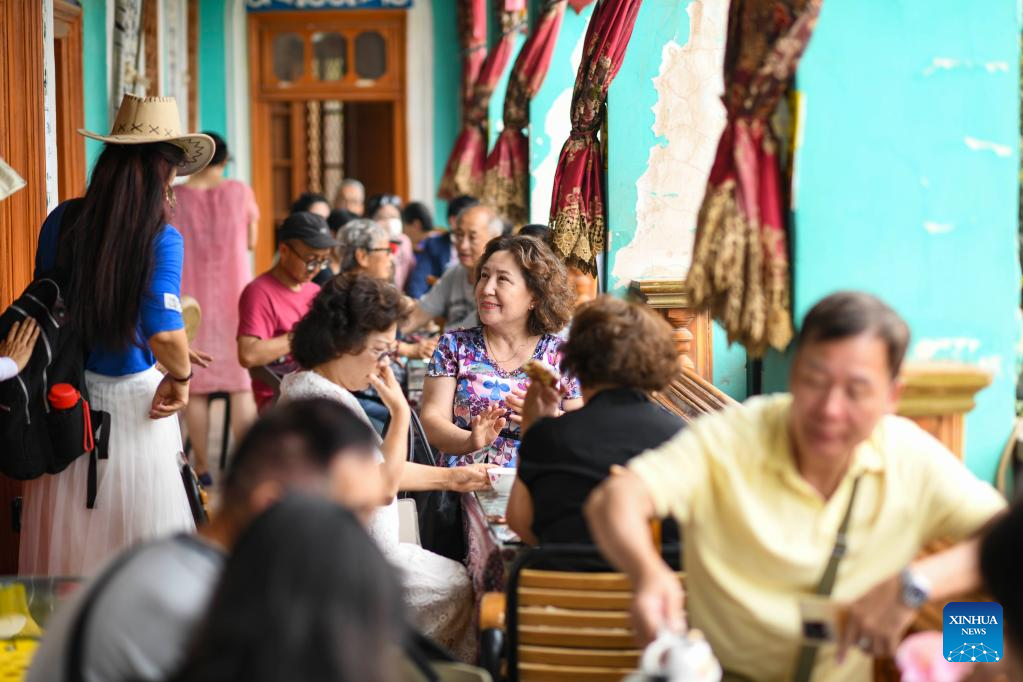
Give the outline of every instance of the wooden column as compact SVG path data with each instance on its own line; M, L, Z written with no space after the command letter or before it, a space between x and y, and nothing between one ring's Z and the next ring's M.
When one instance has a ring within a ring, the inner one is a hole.
M913 420L939 440L962 460L964 456L965 434L965 417L975 406L975 395L992 382L991 373L976 366L953 362L931 362L927 363L907 363L902 372L903 392L898 408L898 414Z
M676 346L678 350L682 366L693 370L707 381L712 381L713 373L713 348L712 321L708 313L695 311L691 306L691 301L685 279L641 279L632 281L629 293L636 299L659 312L673 327Z
M665 390L655 396L659 403L689 423L702 415L734 405L735 401L712 385L713 336L710 315L693 310L684 280L671 280L638 280L631 282L630 291L633 298L647 305L663 316L672 327L681 370Z

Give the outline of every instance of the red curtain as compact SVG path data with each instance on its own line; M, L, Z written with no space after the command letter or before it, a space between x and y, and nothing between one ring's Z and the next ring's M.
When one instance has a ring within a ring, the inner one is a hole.
M711 309L727 331L730 341L740 341L752 357L761 357L769 346L783 351L792 338L788 244L785 221L786 211L777 151L778 142L769 122L811 38L823 0L747 0L731 4L725 62L727 125L721 137L699 218L693 262L687 278L696 306Z
M501 4L502 37L486 56L473 85L472 95L463 105L462 129L450 154L437 195L443 199L451 199L464 194L479 197L483 194L487 144L485 125L490 97L509 62L514 46L515 34L522 29L524 14L520 7L522 0L507 0Z
M599 0L589 22L585 39L583 56L578 72L571 105L572 131L561 152L555 177L550 222L552 226L552 242L558 255L568 264L592 275L596 274L596 254L604 249L606 216L603 161L598 133L603 123L608 88L622 64L642 0Z
M509 79L504 102L503 129L486 161L485 192L486 201L497 209L499 213L514 225L521 226L529 222L528 209L529 163L528 136L525 129L529 122L529 102L538 91L546 76L565 12L566 0L547 0L532 33L520 50Z
M488 9L486 0L460 0L458 4L459 32L459 39L462 52L462 69L461 102L463 115L470 109L475 85L480 71L487 54Z

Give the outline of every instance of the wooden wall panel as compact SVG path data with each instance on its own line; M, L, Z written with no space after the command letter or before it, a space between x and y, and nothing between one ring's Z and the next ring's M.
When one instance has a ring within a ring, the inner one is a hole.
M31 279L37 234L46 212L43 89L42 2L10 1L0 2L0 45L5 46L4 57L0 61L0 156L26 180L26 187L0 202L0 309L4 309ZM17 572L17 535L12 530L11 500L20 494L21 483L0 476L0 575Z
M86 179L86 163L84 138L77 131L84 126L82 29L82 9L66 0L54 0L55 36L56 97L59 201L84 195Z

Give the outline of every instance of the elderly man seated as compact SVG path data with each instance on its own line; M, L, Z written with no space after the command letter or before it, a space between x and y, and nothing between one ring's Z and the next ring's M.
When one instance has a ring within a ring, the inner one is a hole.
M458 216L451 234L452 243L457 251L458 263L447 270L428 293L419 299L416 309L401 329L405 332L411 332L421 328L436 316L445 318L445 331L471 328L479 326L474 290L476 281L475 267L490 240L502 234L503 224L492 208L482 205L477 205L463 210Z
M744 405L702 418L670 441L633 459L623 474L611 477L589 497L585 510L590 529L605 556L628 574L635 587L634 617L639 635L648 641L660 628L683 628L683 596L689 624L703 630L730 679L781 680L871 680L871 656L889 656L927 599L946 599L979 586L976 533L1004 508L1004 501L991 486L977 479L941 444L910 421L892 415L900 392L898 373L910 338L907 326L891 308L866 293L838 293L822 300L805 317L790 375L791 393L751 399ZM671 514L683 523L686 591L660 558L646 525L649 518ZM831 623L840 641L806 646L801 635L829 622L829 603L845 614ZM923 545L944 536L960 543L923 559L917 557Z

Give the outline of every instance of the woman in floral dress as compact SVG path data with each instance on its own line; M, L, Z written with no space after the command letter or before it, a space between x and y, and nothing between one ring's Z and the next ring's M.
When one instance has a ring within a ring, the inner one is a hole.
M532 237L512 236L491 240L477 267L475 294L481 327L452 331L442 336L428 368L423 397L422 420L431 443L445 454L449 467L482 462L507 467L516 467L520 435L518 417L509 408L518 402L530 383L525 367L531 360L539 362L556 375L562 340L554 335L567 324L575 299L568 283L566 270L546 245ZM578 384L574 379L562 378L563 410L577 409L582 404Z

